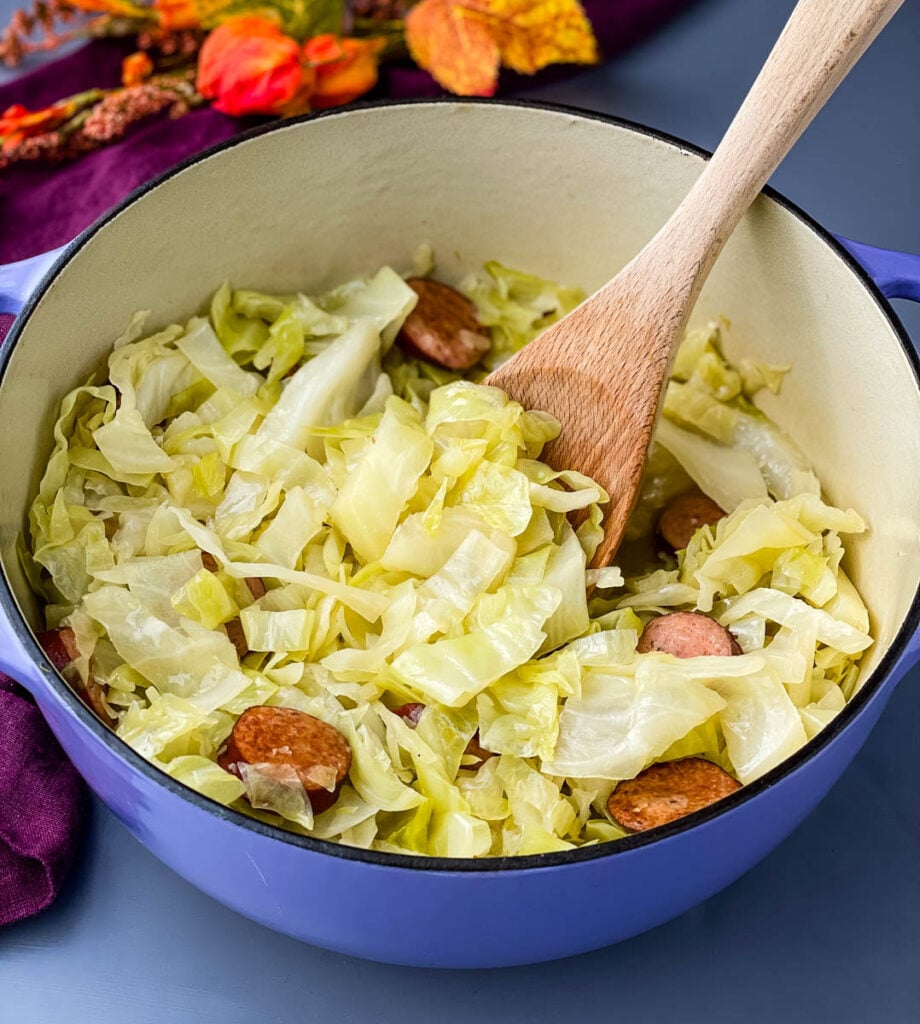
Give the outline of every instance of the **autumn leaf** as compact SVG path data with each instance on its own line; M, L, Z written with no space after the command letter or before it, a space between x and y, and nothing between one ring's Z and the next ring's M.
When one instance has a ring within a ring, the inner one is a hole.
M494 94L497 84L500 61L499 47L490 28L481 19L470 17L470 12L455 0L424 0L412 8L406 20L407 43L412 57L419 66L429 71L444 88L458 95L489 96Z
M140 84L150 77L154 69L153 63L147 53L139 51L126 56L122 62L122 84L126 87L132 87Z
M20 104L15 104L0 113L0 143L4 152L9 151L26 138L52 131L72 116L76 108L72 102L64 101L41 109L33 111Z
M503 64L518 73L531 74L552 63L596 63L598 59L597 44L589 21L578 0L471 0L462 0L469 14L488 26L499 46Z
M153 0L152 8L157 14L160 26L168 32L177 32L200 27L201 19L195 0Z
M422 0L409 14L406 25L409 49L416 62L430 72L440 84L452 92L464 95L491 95L495 91L499 63L521 73L531 74L552 63L597 63L598 57L597 44L589 21L578 0Z
M37 110L31 110L20 103L12 105L0 112L0 152L9 153L17 147L24 140L56 131L76 114L91 107L105 95L101 90L92 89Z
M310 97L311 106L320 109L348 104L370 90L377 83L379 55L386 43L383 38L338 38L330 34L323 34L308 41L303 47L302 54L308 65L314 72L315 79Z

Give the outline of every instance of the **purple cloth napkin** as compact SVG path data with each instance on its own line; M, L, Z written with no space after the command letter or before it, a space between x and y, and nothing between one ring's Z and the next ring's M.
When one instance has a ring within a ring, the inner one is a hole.
M163 116L134 126L121 142L56 168L34 165L15 166L0 176L0 264L20 260L66 243L136 187L198 151L221 142L253 122L239 122L210 109L200 109L174 122ZM85 787L57 744L35 705L18 685L0 673L0 926L34 914L54 901L76 851L86 798ZM0 111L17 102L34 109L89 88L117 85L122 58L131 48L126 42L95 41L0 88ZM606 58L641 40L694 0L583 0ZM397 97L439 95L440 89L426 73L410 66L385 69L377 94ZM555 67L536 77L540 83L556 80L576 69ZM535 80L503 74L502 89L521 88ZM13 318L0 314L0 343L8 331Z
M48 906L55 898L72 862L87 807L85 788L75 769L66 758L35 705L17 684L0 673L0 926L34 914Z

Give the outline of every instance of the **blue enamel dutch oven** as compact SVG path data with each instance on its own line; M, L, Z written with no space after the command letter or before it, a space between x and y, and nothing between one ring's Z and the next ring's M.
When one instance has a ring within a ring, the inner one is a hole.
M782 395L764 406L806 448L833 502L861 509L872 529L852 546L847 567L871 608L876 644L867 656L860 689L836 719L795 756L720 804L650 833L565 853L480 861L426 859L364 851L283 832L209 801L149 765L92 715L57 674L34 639L42 618L15 558L14 544L50 450L50 427L59 398L99 366L133 311L153 308L155 325L192 314L221 281L268 291L317 290L388 263L406 269L418 242L434 245L440 278L456 280L489 258L590 289L600 285L631 257L665 220L702 169L705 154L677 140L632 124L564 109L511 103L438 101L379 105L329 113L245 134L186 163L136 192L64 249L0 270L3 309L20 313L0 355L0 421L8 425L0 451L2 557L0 667L30 689L59 740L94 791L145 846L195 886L267 927L327 948L380 961L421 966L482 967L532 963L595 949L661 924L728 885L780 843L829 790L861 746L899 680L919 655L920 394L917 357L886 298L920 298L920 258L836 239L775 192L760 197L729 243L701 297L694 320L725 314L732 322L730 355L753 354L793 366Z

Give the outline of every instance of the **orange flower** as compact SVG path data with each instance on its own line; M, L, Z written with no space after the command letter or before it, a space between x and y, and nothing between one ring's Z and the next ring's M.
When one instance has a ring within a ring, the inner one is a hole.
M126 87L136 86L149 78L153 71L153 63L148 54L139 51L126 56L122 62L122 84Z
M64 101L33 112L19 103L7 108L0 116L0 136L3 151L10 151L26 138L53 131L72 116L76 110L76 104L72 101Z
M312 105L317 108L333 107L349 103L371 89L376 83L378 75L378 55L384 46L384 40L376 38L360 39L347 38L339 39L329 33L312 38L304 45L303 54L309 65L315 69L316 81L312 96Z
M197 89L203 97L216 100L213 107L231 116L289 113L303 105L305 81L297 42L283 33L274 22L261 15L246 15L227 20L212 32L204 42L199 55Z
M160 26L167 31L180 31L199 27L200 21L197 5L194 0L154 0L152 7L158 16Z

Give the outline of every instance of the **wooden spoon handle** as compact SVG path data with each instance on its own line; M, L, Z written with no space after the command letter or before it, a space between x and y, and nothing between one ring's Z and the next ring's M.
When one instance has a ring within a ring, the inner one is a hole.
M573 467L597 480L610 495L603 538L593 556L592 566L604 565L618 545L637 494L672 358L703 282L724 244L775 168L835 88L901 4L902 0L801 0L712 159L683 202L657 235L615 278L486 378L528 408L545 409L560 421L563 433L546 449L545 458L556 468Z
M636 260L645 263L652 250L667 252L671 274L678 259L697 284L691 290L692 300L734 228L793 144L904 0L800 0L762 69L708 165L672 217Z

